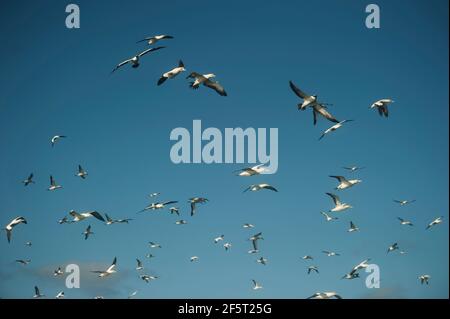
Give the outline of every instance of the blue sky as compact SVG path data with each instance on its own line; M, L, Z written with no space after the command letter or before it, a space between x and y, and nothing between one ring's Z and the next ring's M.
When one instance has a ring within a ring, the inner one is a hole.
M4 298L31 298L34 284L50 297L63 289L69 298L88 298L101 294L108 298L123 298L136 289L140 298L304 298L317 291L336 291L346 298L448 298L448 98L448 1L375 1L381 8L381 29L371 31L364 26L366 1L285 1L281 3L229 1L221 4L209 1L102 1L76 1L81 10L81 29L65 29L65 1L2 2L0 13L1 68L0 79L0 171L0 217L2 226L20 214L29 222L14 229L12 244L0 239L0 296ZM201 119L203 127L279 128L279 168L277 174L240 179L232 174L245 164L198 164L174 165L169 158L171 129L178 127L191 128L193 119ZM330 110L337 118L356 120L318 142L317 138L331 123L322 119L314 128L310 111L297 111L298 98L289 90L288 81L332 104ZM320 213L333 205L325 193L333 190L337 183L327 175L351 175L340 167L353 164L367 167L354 175L362 179L364 183L340 192L341 198L355 207L339 215L336 223L326 223ZM215 74L230 96L222 97L203 86L196 92L188 88L186 73L157 87L156 82L162 73L175 67L181 58L189 71ZM167 48L144 57L139 69L123 68L110 77L111 70L119 62L146 48L144 43L136 44L142 37L168 33L176 38L163 43ZM339 278L366 257L381 267L381 289L367 289L362 280L345 281ZM79 211L97 210L117 218L133 218L129 225L106 226L95 220L60 226L56 222L72 209ZM164 211L139 215L135 213L150 203L149 192L162 192L158 200L178 200L185 226L174 225L178 218ZM66 289L63 280L53 278L53 269L74 262L82 268L81 289ZM387 120L368 108L375 101L389 96L395 100ZM88 272L108 265L117 256L119 273L103 281ZM161 278L146 285L134 269L136 257L145 262L146 272ZM191 219L187 199L199 195L211 200ZM279 192L241 193L249 184L267 182L278 188ZM250 243L245 239L262 230L261 254L249 256ZM211 240L222 234L234 245L228 253ZM46 192L50 173L64 188L55 192ZM387 247L396 241L408 255L386 254ZM437 216L444 216L444 223L426 232L424 227ZM73 176L79 163L90 173L84 181ZM413 204L401 208L392 202L394 198L417 199ZM69 137L51 149L50 137L62 133ZM33 171L37 183L25 188L20 182ZM81 234L90 222L95 234L85 242ZM416 277L425 273L431 275L430 286L421 285ZM399 226L397 215L413 221L415 227ZM350 219L362 229L359 233L346 232ZM147 241L160 242L163 248L154 252L148 248ZM309 264L318 265L321 274L305 274ZM264 290L252 291L251 278L263 283ZM321 250L334 250L342 254L338 257L326 257ZM269 260L267 266L258 265L254 260L262 255ZM13 261L30 258L33 262L24 268ZM299 258L307 253L315 257L313 264ZM253 231L241 228L245 222L255 224ZM198 263L189 263L192 254L201 257ZM151 251L156 257L150 261L143 256ZM34 242L31 248L24 245L27 240Z

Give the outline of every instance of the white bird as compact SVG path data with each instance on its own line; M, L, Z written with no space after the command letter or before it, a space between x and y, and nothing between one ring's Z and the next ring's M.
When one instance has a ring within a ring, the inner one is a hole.
M137 290L133 291L128 297L128 299L130 299L134 297L138 292Z
M53 177L54 176L50 176L50 185L48 189L48 191L52 191L62 188L62 186L57 184Z
M401 225L406 225L413 226L413 223L412 222L399 217L396 218L399 220Z
M25 218L21 216L17 216L19 217L14 218L10 223L5 226L4 230L6 230L8 243L10 243L12 235L12 231L14 227L22 223L25 224L27 224L27 222Z
M380 116L383 116L388 117L388 105L394 102L392 99L382 99L377 101L370 106L370 108L377 108Z
M163 247L159 244L154 242L149 242L150 249L151 248L161 248Z
M301 104L298 104L298 110L304 110L308 107L311 107L313 111L313 124L316 125L317 121L317 116L318 114L322 116L332 122L338 123L339 121L332 115L328 112L326 108L325 103L319 103L317 99L317 95L309 95L302 91L291 81L289 81L290 87L297 96L304 100Z
M215 238L214 239L214 243L216 243L216 245L219 241L223 241L224 239L224 235L221 235Z
M307 298L308 299L329 299L334 297L334 298L338 299L342 299L342 297L335 292L318 292Z
M198 260L200 258L197 256L192 256L191 258L190 256L190 261L193 262Z
M232 246L232 244L227 242L228 243L226 243L222 246L226 249L224 250L229 250Z
M399 243L396 243L392 244L392 245L388 247L387 253L391 252L395 250L398 250L399 249L398 244Z
M85 176L89 176L88 175L87 171L84 170L81 165L78 165L78 171L76 175L76 176L81 178L84 179L87 177Z
M34 288L35 292L35 296L34 294L33 298L40 298L45 297L45 295L40 293L39 289L36 285Z
M171 214L172 214L176 213L179 217L180 214L179 213L179 208L175 207L170 207L169 210Z
M225 89L217 82L210 79L215 78L215 74L205 74L203 75L196 72L192 72L187 78L191 78L195 80L189 84L192 89L198 89L198 88L201 84L214 90L220 95L223 96L227 96Z
M31 247L32 246L32 242L28 241L25 243L26 246Z
M55 277L60 276L62 276L64 273L61 268L62 267L57 267L59 268L54 271L54 275Z
M238 176L251 176L258 175L266 171L268 169L263 165L265 164L261 164L251 167L244 168L236 171L234 172L239 172Z
M73 223L73 221L69 221L67 216L65 216L57 222L60 224L69 223Z
M105 221L102 215L96 211L92 211L83 213L78 213L73 210L72 209L69 213L73 218L72 222L76 222L84 220L84 219L94 217L99 220L105 222Z
M331 132L335 131L343 126L344 123L349 122L354 120L344 120L332 126L325 130L319 138L320 141L325 135L326 135Z
M319 273L318 267L316 266L309 266L307 269L307 273L309 274L313 271L316 271L314 272Z
M260 257L260 258L256 260L256 262L262 264L262 265L266 265L267 263L267 259L263 257Z
M429 222L428 226L425 228L428 229L435 225L439 224L443 222L443 217L441 217L443 216L439 217L434 220L430 223Z
M187 224L187 221L185 220L179 220L174 223L177 225L182 225Z
M421 284L422 284L426 283L428 286L429 282L429 279L432 277L429 275L422 275L418 277L420 280Z
M359 229L351 220L350 222L350 229L349 227L348 232L352 232L359 231Z
M244 225L243 223L243 228L254 228L254 225L249 223L245 223Z
M359 179L355 179L347 180L345 177L341 176L337 176L331 175L328 177L334 178L338 180L340 184L335 188L338 190L343 190L351 187L357 184L362 182L363 181Z
M331 197L335 205L336 206L329 211L332 212L340 212L350 208L352 208L352 206L348 204L344 203L341 202L339 197L337 195L330 193L326 193L327 195Z
M417 200L395 200L394 198L394 202L395 202L399 204L401 205L399 206L403 206L414 202Z
M255 290L262 289L263 287L262 285L254 280L252 280L253 284L253 290Z
M121 67L129 63L131 63L132 67L135 68L139 67L140 63L140 58L146 54L166 47L159 46L161 47L150 48L144 51L139 53L133 57L128 59L121 62L115 67L111 73L113 73Z
M146 282L147 283L148 283L152 280L156 280L158 278L157 276L145 275L141 275L140 278Z
M168 35L157 35L155 36L147 37L143 39L138 41L137 43L146 42L150 45L154 44L161 40L166 39L172 39L175 37Z
M265 183L260 183L262 184L253 184L246 188L243 192L250 191L259 191L263 189L267 189L276 192L278 192L278 190L274 187L270 185Z
M65 295L63 291L61 291L54 297L57 299L61 299L65 298Z
M349 280L361 277L359 275L359 273L355 272L351 272L347 274L342 277L341 279L347 279Z
M186 70L182 61L180 59L178 66L167 72L163 74L162 75L158 81L157 84L158 86L162 84L168 79L174 78L175 77L182 72L186 71Z
M353 274L358 271L362 269L364 269L368 267L369 267L369 263L368 262L370 261L370 257L369 259L364 260L352 268L351 272L349 273L352 274Z
M66 136L62 135L56 135L51 138L51 143L52 147L57 143L55 142L59 142L57 141L62 138L66 138Z
M257 244L257 241L261 239L263 239L262 234L262 232L260 232L247 239L250 240L252 243L253 249L248 251L248 253L252 254L254 253L258 253L259 251Z
M32 172L26 179L21 182L25 185L23 186L27 186L32 183L32 184L36 183L32 180L34 175Z
M142 262L138 259L136 257L137 265L135 269L139 271L139 270L143 270L144 268Z
M196 204L199 203L203 204L204 203L208 202L208 200L207 198L197 197L192 197L194 198L190 198L188 202L190 203L191 209L190 215L193 216L195 214L196 208Z
M91 272L100 274L99 275L99 277L106 277L112 274L117 272L115 268L116 266L117 258L115 257L112 263L106 270L96 271L91 271Z
M105 214L106 219L106 223L107 225L111 225L117 223L127 223L127 224L133 219L126 218L128 219L113 219L109 216L107 215L109 214Z
M155 192L150 194L149 193L149 197L152 197L150 198L155 197L161 194L159 192Z
M301 258L304 260L313 260L313 257L309 255L306 255Z
M327 254L328 257L335 256L340 256L340 254L332 251L321 251L326 254Z
M29 264L30 262L31 264L31 259L24 260L20 259L19 259L17 260L16 261L16 262L21 264L25 266Z
M147 210L156 210L163 209L166 205L175 204L173 203L178 203L178 201L168 201L166 202L160 202L152 203L146 207L142 210L139 212L143 212Z
M321 214L325 217L327 222L333 221L334 220L338 220L338 218L333 216L328 215L326 212L321 212Z
M358 170L364 169L366 167L351 166L346 166L348 167L343 167L343 168L352 172L354 172Z
M82 233L84 236L85 240L87 240L90 235L94 234L95 233L91 231L91 225L88 225L88 226L84 232Z
M146 254L146 258L153 258L156 257L152 254Z

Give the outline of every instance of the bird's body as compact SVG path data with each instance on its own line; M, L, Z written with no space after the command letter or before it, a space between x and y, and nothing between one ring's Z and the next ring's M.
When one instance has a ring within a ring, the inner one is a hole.
M250 228L254 228L254 225L249 223L246 223L241 227L249 229Z
M306 255L301 258L304 260L313 260L314 258L313 257L309 255Z
M342 167L345 169L351 172L354 172L358 170L364 169L365 167L352 166L348 166L346 167Z
M65 295L63 291L61 291L54 297L57 299L61 299L65 298Z
M187 224L187 221L185 220L179 220L174 223L177 225L183 225Z

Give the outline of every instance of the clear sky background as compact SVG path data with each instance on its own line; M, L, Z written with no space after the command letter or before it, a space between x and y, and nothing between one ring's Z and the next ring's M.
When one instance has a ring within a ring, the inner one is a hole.
M50 298L63 289L69 298L90 298L100 294L107 298L123 298L136 289L140 298L305 298L317 291L336 291L346 298L449 298L448 154L448 1L375 1L381 7L381 28L369 30L365 26L367 1L288 1L281 2L239 1L216 2L210 1L95 1L76 1L81 10L81 28L73 31L65 28L65 1L2 1L0 5L0 147L0 218L2 227L19 214L27 218L28 224L14 228L12 243L8 245L4 232L0 241L0 298L31 298L35 284ZM174 165L169 158L171 129L178 127L191 128L193 119L201 119L203 127L279 128L279 173L242 179L231 173L247 164L200 164ZM314 128L310 111L297 111L298 99L289 88L289 79L309 94L318 94L337 118L356 120L318 142L321 132L332 124L321 118ZM157 88L156 82L162 73L175 67L181 57L189 71L215 74L230 96L223 98L208 88L188 89L187 72ZM338 184L329 175L357 176L363 183L338 194L355 208L338 215L339 221L327 224L320 214L333 206L326 194ZM127 66L110 75L114 65L146 48L145 43L135 44L144 36L168 33L176 38L163 43L167 48L144 57L138 70ZM381 289L366 289L363 279L340 280L353 266L368 257L381 268ZM79 211L97 210L116 218L134 218L131 223L106 226L95 219L62 226L56 222L72 209ZM158 201L179 200L181 218L164 211L135 214L151 201L147 194L161 191ZM53 270L72 262L81 265L81 289L66 289L63 278L53 278ZM380 98L394 98L388 119L382 118L368 106ZM241 193L251 183L267 182L278 188L280 192ZM118 273L104 280L89 272L108 266L116 255ZM134 270L136 257L145 262L145 272L161 277L147 285ZM198 195L210 199L191 219L187 199ZM246 253L252 245L246 239L258 231L264 232L258 256ZM222 234L234 246L227 252L212 239ZM46 191L51 173L64 188L55 192ZM341 168L346 165L361 165L367 168L351 175ZM74 176L80 163L90 175L85 181ZM408 254L386 253L388 246L395 242ZM425 226L438 216L444 216L444 223L426 231ZM58 133L69 137L52 148L49 139ZM32 171L37 183L25 188L21 182ZM81 234L90 223L95 234L85 242ZM412 205L400 207L392 199L417 199ZM430 286L420 285L418 275L431 274ZM359 233L346 233L351 219L361 228ZM309 264L318 265L321 274L307 275L306 271ZM412 220L414 227L400 226L397 216ZM164 248L155 251L148 248L147 241L159 242ZM251 279L257 279L265 288L253 292ZM340 257L326 257L321 250L339 251ZM33 259L27 267L14 263L15 259ZM254 262L261 255L268 259L266 267ZM307 263L299 257L308 254L316 259ZM256 225L253 230L242 229L243 222ZM189 221L187 225L174 225L179 218ZM188 260L193 254L201 258L196 264ZM157 256L149 261L145 256L148 252ZM33 247L25 247L25 241L32 241Z

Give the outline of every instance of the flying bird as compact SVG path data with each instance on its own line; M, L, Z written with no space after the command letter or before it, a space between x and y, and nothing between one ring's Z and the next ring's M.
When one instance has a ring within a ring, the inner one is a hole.
M175 207L170 207L169 210L171 214L175 214L174 213L178 215L178 216L180 215L179 212L179 208Z
M359 231L359 229L351 220L350 222L350 229L349 227L348 232L354 232Z
M140 58L146 54L166 47L160 46L160 47L150 48L144 51L139 53L133 57L128 59L121 62L115 67L111 73L113 73L121 67L129 63L131 63L132 67L134 68L138 68L140 64Z
M14 227L22 223L25 224L27 224L27 222L25 218L21 216L17 216L19 217L14 218L10 223L5 226L4 230L6 230L8 243L10 243L12 235L12 231Z
M173 203L178 203L178 201L168 201L166 202L160 202L152 203L146 207L142 210L139 212L143 212L147 210L154 210L163 209L166 205L175 204Z
M219 236L215 238L214 239L214 243L218 243L220 241L224 240L224 235L220 235L222 236Z
M19 259L17 260L16 261L16 262L21 264L25 266L29 264L30 262L31 264L31 259L24 260L20 259Z
M261 257L255 261L260 264L265 265L267 264L267 259L263 257Z
M262 184L253 184L246 188L243 192L252 191L259 191L263 189L267 189L276 192L278 192L278 190L274 187L270 185L265 183L260 183Z
M65 295L63 291L59 292L55 297L57 299L61 299L65 298Z
M331 193L327 193L325 194L331 197L335 205L336 206L329 211L332 212L340 212L350 208L352 208L352 206L348 204L344 203L341 202L339 197L336 195Z
M348 167L343 167L343 168L352 172L354 172L358 170L364 169L366 167L351 166L346 166Z
M306 255L301 258L304 260L313 260L313 257L309 255Z
M249 223L245 223L244 225L243 223L243 228L254 228L254 225L253 225Z
M192 89L198 89L198 88L201 84L214 90L220 95L223 96L227 96L225 89L217 82L210 79L215 78L215 74L207 74L203 75L196 72L192 72L186 79L191 78L195 80L189 84Z
M105 214L106 219L106 223L107 225L111 225L117 223L127 223L127 224L133 219L126 218L128 219L113 219L109 216L107 215L109 214Z
M428 285L429 283L429 279L432 277L429 275L422 275L417 278L419 278L422 285L425 283Z
M395 250L398 250L399 249L398 244L399 243L396 243L392 244L392 245L388 247L387 253L391 252Z
M190 198L189 200L191 208L190 216L191 215L192 217L195 213L196 209L196 204L199 203L203 204L204 203L208 202L208 199L200 197L193 197L195 198Z
M332 115L328 112L325 103L319 103L317 99L317 95L309 95L300 90L292 81L289 81L290 87L297 96L304 100L302 103L298 104L298 110L304 110L308 107L311 107L313 111L313 124L316 125L317 121L317 113L332 122L338 123L339 121Z
M414 202L417 200L395 200L393 201L397 203L401 205L399 206L403 206Z
M382 99L377 101L370 106L371 110L373 108L377 108L380 116L383 116L388 117L388 105L394 102L392 99Z
M370 261L370 257L369 259L364 260L352 268L351 272L349 273L352 274L353 274L358 271L362 269L364 269L368 267L369 267L369 263L368 262Z
M321 212L321 214L325 217L327 222L333 221L334 220L338 220L338 218L333 216L328 215L326 212Z
M83 179L85 179L88 174L87 171L84 170L81 165L78 165L78 171L76 175L77 176Z
M154 242L149 242L150 249L151 248L161 248L163 247L159 244Z
M64 273L61 268L62 267L58 267L58 269L54 270L54 275L55 277L60 276L62 276Z
M308 276L312 271L315 271L318 275L319 271L317 266L309 266L307 269Z
M157 276L145 275L141 275L140 278L146 282L147 283L148 283L152 280L156 280L158 278Z
M324 253L329 257L334 256L340 256L340 254L332 251L321 251Z
M96 211L92 211L83 213L78 213L73 210L72 209L69 213L73 218L72 222L76 222L81 221L87 218L94 217L99 220L105 222L105 221L102 215Z
M106 277L112 274L117 272L115 268L116 266L117 258L115 257L112 263L106 270L96 271L91 271L91 272L100 274L99 275L99 277Z
M262 285L254 280L252 280L253 286L253 290L255 290L262 289L263 287Z
M342 299L342 297L335 292L318 292L307 298L308 299L329 299L334 297L334 298L338 299Z
M158 86L162 84L168 79L174 78L175 77L182 72L186 71L186 70L182 61L180 59L178 66L167 72L163 74L162 75L158 81L157 84Z
M356 179L352 179L348 180L344 177L342 176L338 176L330 175L329 177L337 179L339 182L340 183L335 189L339 190L343 190L351 187L357 184L362 182L362 180Z
M177 225L182 225L187 224L187 221L185 220L179 220L174 223Z
M150 45L154 44L161 40L166 39L172 39L175 37L168 35L157 35L155 36L147 37L141 40L137 41L137 43L146 42Z
M342 277L341 279L345 279L352 280L350 279L360 278L359 273L355 272L351 272L347 274Z
M413 223L412 222L399 217L396 218L399 220L401 225L406 225L413 226Z
M251 167L244 168L236 171L234 172L239 172L238 176L251 176L258 175L262 173L268 169L264 166L263 165L265 164L261 164Z
M24 244L28 247L31 247L32 246L32 242L28 241Z
M137 265L135 269L139 271L139 270L143 270L144 268L142 262L138 259L136 257Z
M82 234L84 235L85 240L87 240L90 235L94 234L91 230L91 226L90 224Z
M39 289L36 285L34 288L35 292L35 296L34 294L33 298L40 298L45 297L45 295L40 293Z
M52 191L62 188L62 186L57 184L53 177L53 176L50 175L50 185L48 189L48 191Z
M339 122L336 124L325 130L319 138L320 141L325 135L326 135L331 132L335 131L343 126L344 123L349 122L354 120L344 120L340 122Z
M226 242L223 246L227 252L232 246L232 244L227 242L227 244Z
M137 290L133 291L128 297L128 299L130 299L134 297L138 292Z
M428 225L426 228L427 229L431 228L431 227L439 224L443 222L443 217L441 217L443 216L439 217L434 220L430 223Z
M27 186L32 183L32 184L36 183L33 181L33 177L34 175L32 172L26 179L21 182L25 185L23 186Z
M158 192L153 192L155 193L151 193L150 192L149 197L153 198L151 197L155 197L161 194Z
M52 148L61 138L65 138L68 136L60 135L56 135L51 138L51 142Z
M190 258L190 262L193 262L198 260L200 258L197 256L193 256L191 257Z
M71 223L74 221L69 221L67 216L65 216L57 222L60 224L69 223Z

